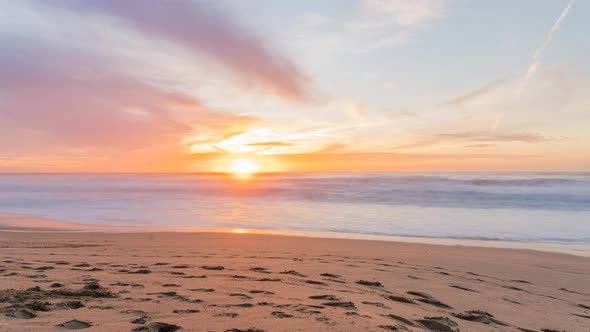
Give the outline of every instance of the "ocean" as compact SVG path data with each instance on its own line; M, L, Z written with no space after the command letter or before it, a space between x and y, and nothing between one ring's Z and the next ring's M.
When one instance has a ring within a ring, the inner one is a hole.
M131 226L186 226L204 228L240 229L322 234L328 236L398 238L433 240L473 240L484 242L543 244L590 251L590 173L433 173L419 174L397 173L283 173L279 174L260 174L248 179L240 179L224 174L0 174L0 212L20 214L81 224Z

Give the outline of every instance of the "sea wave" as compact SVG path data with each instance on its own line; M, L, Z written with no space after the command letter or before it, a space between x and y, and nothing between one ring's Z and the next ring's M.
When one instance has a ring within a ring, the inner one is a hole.
M268 175L245 182L223 175L84 175L62 176L0 176L0 193L5 193L5 202L12 196L15 201L21 199L20 194L28 195L37 194L40 200L119 196L134 197L158 196L181 197L223 196L243 199L259 198L348 203L355 204L409 205L423 207L441 207L503 209L508 208L525 209L581 211L590 211L590 176L577 174L566 177L543 177L507 175L488 175L484 176L468 175L443 176L421 175L402 176L398 175L355 175L279 174L272 176Z
M213 227L256 228L278 230L313 231L390 236L459 239L471 240L590 244L590 174L374 174L307 174L263 174L248 180L239 180L225 174L152 174L0 175L0 211L84 224Z

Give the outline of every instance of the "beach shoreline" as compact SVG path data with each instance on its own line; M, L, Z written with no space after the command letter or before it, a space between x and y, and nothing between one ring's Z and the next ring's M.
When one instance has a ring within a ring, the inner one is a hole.
M0 212L0 232L45 232L49 233L70 232L128 233L164 233L168 232L185 233L244 233L276 235L302 237L325 238L413 243L436 245L472 247L499 248L529 250L551 253L559 253L585 257L590 257L590 245L527 242L465 239L400 236L389 236L365 234L330 232L313 232L278 230L231 228L186 227L174 226L127 226L79 224L31 216Z

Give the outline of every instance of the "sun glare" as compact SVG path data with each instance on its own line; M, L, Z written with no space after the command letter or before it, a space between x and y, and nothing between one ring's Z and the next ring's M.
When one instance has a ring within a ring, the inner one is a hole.
M230 172L236 174L251 174L256 173L259 169L259 165L254 161L250 159L242 158L240 159L236 159L231 162L229 169Z

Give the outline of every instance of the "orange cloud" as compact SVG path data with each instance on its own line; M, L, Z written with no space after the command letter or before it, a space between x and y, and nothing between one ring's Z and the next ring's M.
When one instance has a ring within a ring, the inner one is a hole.
M308 172L354 172L419 171L445 171L480 170L489 167L512 167L526 165L528 160L532 162L528 165L539 162L540 156L499 154L408 154L386 153L317 153L282 155L274 155L286 170Z
M525 142L529 143L540 142L548 140L548 138L535 133L502 133L491 131L474 131L470 132L443 133L436 135L439 137L455 139L459 139L471 141L490 142Z
M253 146L272 147L291 146L293 146L293 144L284 142L275 141L272 141L268 142L261 142L245 144L248 146Z
M481 148L492 147L497 146L494 144L469 144L471 145L467 145L464 147L471 148Z

